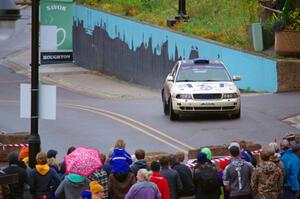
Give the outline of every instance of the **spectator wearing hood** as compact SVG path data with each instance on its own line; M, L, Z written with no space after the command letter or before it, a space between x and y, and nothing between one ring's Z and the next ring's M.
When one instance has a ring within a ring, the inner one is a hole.
M220 181L218 177L216 168L211 164L208 161L206 153L200 152L197 155L197 164L194 170L193 180L195 185L196 194L196 198L199 199L199 198L204 199L219 199L221 193L220 186Z
M80 198L82 192L87 189L89 188L89 180L82 176L77 174L69 173L60 184L58 187L55 192L55 196L58 197L62 198L63 196L67 199L76 199Z
M251 180L251 186L254 196L258 196L259 199L278 199L278 198L283 191L283 175L281 170L274 162L270 161L270 157L275 154L274 153L274 149L270 147L267 147L262 149L260 156L262 161L261 162L256 169L254 169Z
M143 149L139 149L135 151L135 156L137 160L137 161L134 162L131 166L131 170L134 174L136 177L138 170L143 169L149 170L149 168L145 159L145 151Z
M187 166L187 165L180 163L184 161L184 153L182 152L177 152L176 155L170 155L170 162L171 168L177 171L179 175L183 186L182 190L179 194L179 198L184 198L188 199L189 198L194 197L195 193L194 190L194 186L191 169Z
M291 145L291 149L286 149L283 153L281 157L281 159L284 165L285 171L284 185L284 189L283 198L286 199L295 199L296 195L299 190L299 183L298 179L299 175L300 163L299 156L298 158L297 154L300 154L300 144L298 143L294 143Z
M169 156L162 156L159 160L160 166L161 164L161 169L160 174L165 177L168 183L168 185L170 193L170 199L177 199L179 195L179 194L182 190L183 186L179 175L177 171L169 167L170 165L169 166L170 161L169 160Z
M27 173L24 168L23 168L19 166L19 162L18 153L14 152L10 152L8 156L9 164L10 165L3 170L6 174L17 174L18 176L18 183L13 184L9 185L10 193L10 199L23 199L24 187L25 183L27 183L28 177Z
M251 193L251 189L250 185L252 172L254 168L252 164L240 158L240 146L238 143L234 142L232 143L231 143L228 149L232 157L232 161L230 163L225 169L223 173L223 182L226 190L231 192L230 193L230 198L235 199L252 199Z
M29 181L30 189L34 199L42 199L44 195L48 198L51 198L52 193L59 184L60 183L60 179L57 173L48 166L47 161L47 157L46 153L42 152L39 152L36 156L36 160L37 164L34 169L30 171L29 177Z
M139 169L137 175L137 183L132 186L128 192L125 197L125 199L159 199L161 198L161 194L157 187L155 183L150 182L149 180L152 174L152 172L150 172L145 169Z
M159 173L160 169L160 165L158 161L153 161L150 167L152 172L152 176L151 176L149 181L155 183L157 186L161 194L161 199L170 199L170 194L167 180Z

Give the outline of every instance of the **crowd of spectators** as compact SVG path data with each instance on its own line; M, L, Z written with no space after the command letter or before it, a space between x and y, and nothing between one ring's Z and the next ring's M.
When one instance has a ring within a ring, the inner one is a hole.
M0 171L0 175L13 174L18 174L18 182L13 184L0 186L0 199L23 199L25 190L30 191L33 199L84 199L88 198L97 199L190 199L269 199L294 199L299 198L300 164L300 144L295 141L284 139L280 144L272 143L262 148L259 158L254 157L250 151L241 148L238 142L231 143L228 148L231 159L219 161L218 165L212 162L212 154L209 148L204 148L197 155L195 166L191 167L184 163L185 156L183 152L163 156L148 163L145 158L145 153L144 149L138 149L133 156L126 152L124 140L118 140L108 156L101 154L102 167L96 170L88 176L83 176L73 173L66 173L66 167L65 162L59 163L56 157L57 151L51 149L47 153L41 152L36 155L36 166L32 169L28 167L28 147L23 148L19 153L13 152L8 155L9 166ZM68 149L67 155L75 151L75 146Z

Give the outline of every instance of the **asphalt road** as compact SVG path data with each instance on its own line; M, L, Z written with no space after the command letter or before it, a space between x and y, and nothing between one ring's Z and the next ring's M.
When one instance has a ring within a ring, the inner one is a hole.
M58 89L57 108L57 119L52 121L50 120L40 120L40 128L39 132L41 136L43 150L47 150L53 148L58 150L61 158L69 146L76 146L83 145L100 149L100 151L107 152L113 145L116 140L120 138L124 139L127 144L127 148L132 154L136 148L143 148L147 151L159 151L174 152L177 150L187 150L191 148L205 145L226 144L235 139L242 139L254 141L258 143L265 144L271 141L275 138L280 139L286 132L290 131L297 132L296 129L280 121L283 119L300 113L299 98L300 100L300 93L265 94L261 95L244 95L242 98L242 117L238 120L231 120L223 117L195 118L185 118L181 121L171 122L167 117L163 115L161 102L159 98L121 100L105 100L81 95L62 89ZM9 69L0 66L0 129L7 132L30 131L30 123L29 119L19 119L19 83L30 82L26 77L16 74Z
M101 152L107 152L113 146L115 141L120 138L126 140L128 152L132 153L138 148L142 148L148 151L157 151L174 152L178 150L186 150L206 145L227 144L232 140L241 139L248 140L263 144L273 141L275 137L279 140L287 131L300 132L280 120L300 113L300 93L289 93L254 95L242 95L242 115L240 120L230 120L222 117L196 118L186 118L180 121L172 122L163 114L160 97L153 97L145 99L124 99L106 100L82 95L62 89L58 89L57 98L57 119L53 121L49 120L40 120L39 132L41 136L43 151L52 148L59 150L58 157L61 159L70 145L77 146L82 145L99 148ZM0 130L8 132L30 131L30 119L20 119L19 114L19 83L30 82L27 77L16 74L10 69L0 66ZM0 59L16 51L30 47L30 9L26 9L21 11L23 16L18 22L16 33L10 41L0 41Z

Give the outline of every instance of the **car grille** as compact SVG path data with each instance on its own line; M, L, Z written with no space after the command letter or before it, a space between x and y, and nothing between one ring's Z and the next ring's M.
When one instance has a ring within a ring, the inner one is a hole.
M188 107L180 106L180 109L183 111L221 111L232 110L236 107L234 106L227 106L223 107L217 106L205 106L201 107L203 106L199 107Z
M212 99L220 99L222 98L222 94L220 93L209 93L207 94L193 94L193 98L196 99L209 99L207 100Z

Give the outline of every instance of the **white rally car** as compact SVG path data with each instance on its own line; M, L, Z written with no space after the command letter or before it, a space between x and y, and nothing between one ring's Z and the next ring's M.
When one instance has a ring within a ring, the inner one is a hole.
M241 105L240 92L233 81L240 81L240 76L234 76L231 78L224 64L220 61L214 61L199 59L195 59L189 60L178 61L174 66L171 72L167 77L164 83L161 94L162 94L163 109L165 114L170 116L170 120L178 120L180 115L199 113L207 114L208 113L220 113L228 115L232 118L240 118L241 112Z

